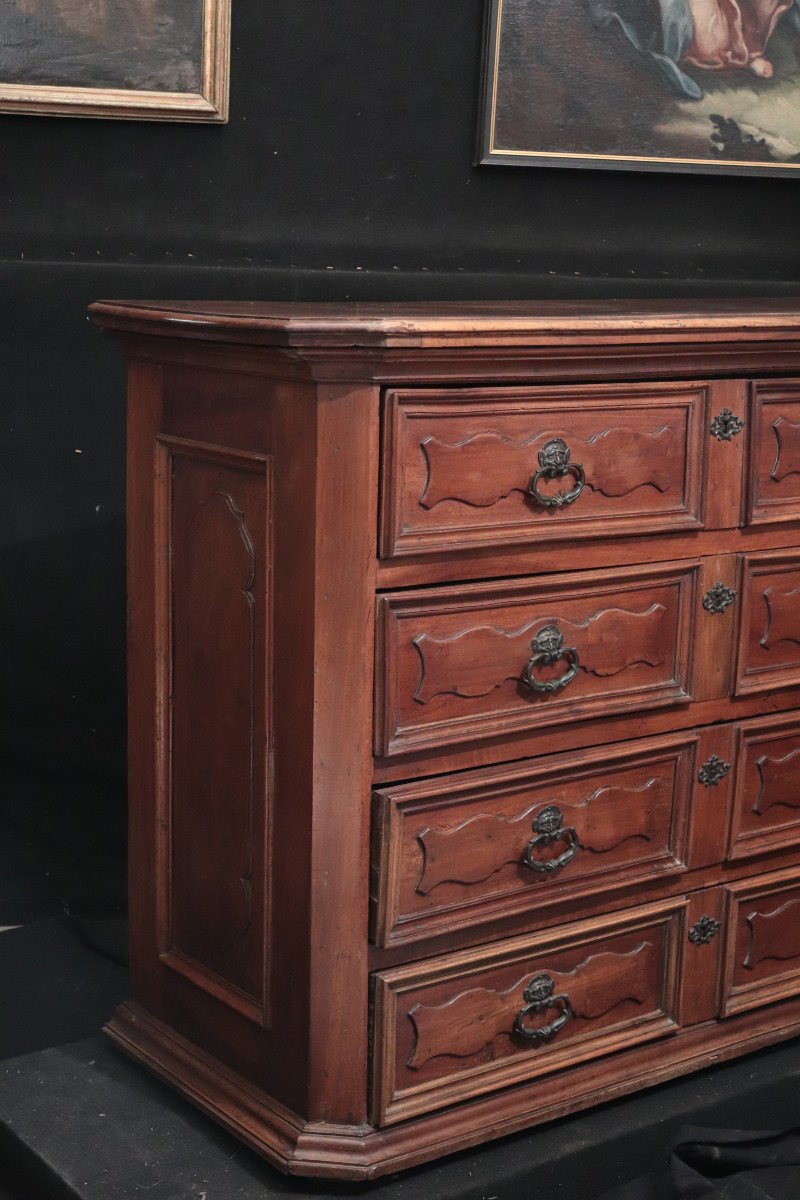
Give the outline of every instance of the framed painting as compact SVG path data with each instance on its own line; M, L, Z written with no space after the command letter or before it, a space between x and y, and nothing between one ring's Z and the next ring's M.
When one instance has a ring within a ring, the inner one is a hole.
M483 124L479 158L481 163L747 174L793 174L800 170L800 0L488 0Z
M228 105L231 0L0 0L0 112L186 121L226 122Z

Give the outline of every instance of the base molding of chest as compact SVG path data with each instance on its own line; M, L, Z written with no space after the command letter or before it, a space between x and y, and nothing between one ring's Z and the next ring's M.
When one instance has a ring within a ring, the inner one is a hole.
M126 1054L140 1062L286 1174L353 1181L366 1181L541 1124L800 1035L800 999L793 999L751 1012L698 1025L660 1043L639 1047L563 1072L380 1131L368 1125L340 1125L302 1120L132 1002L121 1006L105 1031Z

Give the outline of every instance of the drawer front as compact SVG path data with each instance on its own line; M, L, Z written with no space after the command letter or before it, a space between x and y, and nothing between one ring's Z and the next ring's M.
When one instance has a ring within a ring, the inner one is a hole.
M680 898L629 913L501 942L490 948L461 952L384 972L373 977L373 1120L383 1125L555 1071L670 1033L677 1028L677 986L686 900Z
M800 843L800 715L794 713L788 718L759 719L742 725L737 732L736 764L733 817L728 858L734 860L785 848Z
M493 545L698 528L703 524L701 487L708 440L705 428L709 399L708 384L648 386L414 391L392 391L386 396L383 451L381 552L385 557ZM555 474L548 474L552 462L558 462Z
M569 576L542 577L493 585L466 585L385 595L380 599L376 701L376 753L387 755L530 729L544 725L671 704L690 700L693 651L692 629L699 565L690 563L661 568L631 568Z
M754 881L744 881L729 885L728 895L722 1013L727 1015L800 994L800 870L794 868Z
M800 553L794 552L743 556L739 645L736 689L738 694L743 694L800 685Z
M520 765L470 772L377 791L374 801L375 837L373 928L376 943L384 946L405 942L504 915L542 907L685 869L690 801L696 782L698 736L692 732L540 759Z
M751 397L750 482L747 519L750 524L769 524L800 519L800 386L796 381L754 384Z

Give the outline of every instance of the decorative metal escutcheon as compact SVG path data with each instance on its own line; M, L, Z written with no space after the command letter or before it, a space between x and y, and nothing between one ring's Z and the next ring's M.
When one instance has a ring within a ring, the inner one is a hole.
M548 625L541 629L531 643L532 655L524 670L523 677L525 684L537 692L552 693L564 688L575 679L579 669L579 657L576 648L564 648L564 638L557 625ZM540 665L550 665L562 658L566 659L569 664L567 671L561 676L547 680L537 680L532 672Z
M562 438L555 438L547 441L538 454L540 468L533 476L529 485L529 494L541 505L552 508L565 507L575 502L584 490L585 484L585 473L580 465L571 463L571 452ZM539 491L538 485L542 479L557 480L564 478L568 473L572 475L575 481L573 488L565 493L560 490L548 495Z
M713 614L720 614L733 604L737 594L737 592L718 580L709 591L703 596L702 605L705 610Z
M721 922L718 920L707 915L703 915L689 931L688 936L689 941L695 945L706 945L718 935L721 929Z
M567 866L575 857L580 846L577 831L571 827L564 827L564 819L562 811L554 804L543 809L534 820L532 827L536 836L527 845L523 859L524 865L536 873L551 874ZM539 847L547 847L561 841L567 842L567 848L556 858L540 860L534 857L532 852Z
M712 754L708 761L702 766L698 774L698 779L699 783L707 787L715 786L728 774L731 769L731 764L721 759L716 755Z
M515 1033L527 1040L536 1042L548 1040L563 1029L574 1013L568 995L554 995L555 983L549 975L544 973L535 977L522 994L526 1005L516 1016L514 1026ZM543 1026L532 1027L525 1023L529 1017L545 1012L556 1007L562 1008L561 1014L552 1022Z
M720 441L730 441L744 429L744 422L726 407L722 412L713 419L710 428L711 435Z

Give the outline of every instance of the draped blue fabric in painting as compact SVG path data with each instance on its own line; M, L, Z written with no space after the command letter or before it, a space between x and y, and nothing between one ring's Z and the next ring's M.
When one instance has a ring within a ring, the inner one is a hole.
M703 93L697 82L681 68L680 62L692 42L694 31L693 18L688 0L658 0L653 4L643 4L641 0L586 0L593 19L602 28L617 28L638 51L647 58L665 80L678 92L691 99L702 99ZM793 6L783 19L790 20L800 32L800 0L794 0Z

